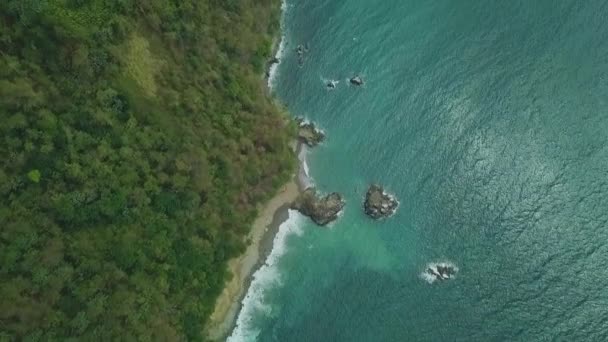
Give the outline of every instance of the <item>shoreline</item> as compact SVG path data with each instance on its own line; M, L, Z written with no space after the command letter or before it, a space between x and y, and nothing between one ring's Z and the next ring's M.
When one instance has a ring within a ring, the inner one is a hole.
M278 193L265 204L252 226L251 231L248 236L250 243L244 253L228 262L229 271L234 276L226 283L222 292L216 301L214 312L209 318L207 336L211 341L219 341L227 338L236 325L237 318L242 306L242 302L250 286L253 274L263 265L273 248L273 241L281 226L288 218L288 210L290 205L300 193L301 188L296 174L290 181L281 187Z
M207 338L213 341L222 341L228 338L236 326L238 317L243 307L243 300L249 290L254 275L266 262L274 247L273 242L283 223L289 219L289 208L291 204L307 187L308 175L304 174L304 162L300 157L301 153L305 153L306 146L296 139L293 146L295 155L298 160L298 165L291 179L285 184L280 189L263 207L254 222L247 238L251 241L244 253L228 262L229 271L234 276L226 283L222 292L216 301L214 310L207 324Z
M306 176L302 174L303 170L303 162L298 158L298 166L291 180L282 186L272 199L266 202L255 220L247 239L250 239L250 243L244 253L228 262L229 271L233 276L225 285L222 292L216 301L214 310L207 324L207 338L213 341L222 341L228 338L236 326L239 313L243 307L242 303L250 287L254 273L264 265L274 247L273 242L282 225L289 217L289 208L291 204L306 188ZM297 158L305 149L304 144L296 140L294 144L294 153Z
M250 242L244 253L228 261L228 268L233 277L225 285L215 304L214 310L207 323L207 338L213 341L222 341L227 339L236 327L238 316L243 306L242 302L249 290L255 272L265 263L273 248L274 239L279 231L280 227L289 217L288 211L291 204L300 194L305 186L300 175L303 166L299 156L303 148L302 144L296 139L293 143L294 154L298 161L298 165L293 176L286 184L282 185L274 196L262 206L258 215L252 225L251 230L247 237ZM281 59L286 42L284 41L281 22L281 27L273 40L271 55ZM278 64L269 65L262 78L268 95L272 97L272 84ZM280 4L283 14L286 6L285 0Z

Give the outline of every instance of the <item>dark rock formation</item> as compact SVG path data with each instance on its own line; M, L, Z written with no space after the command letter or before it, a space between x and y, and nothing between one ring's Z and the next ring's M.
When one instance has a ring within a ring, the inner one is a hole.
M336 88L337 84L337 82L332 80L327 82L326 86L328 89L332 89Z
M335 220L343 208L345 203L341 195L337 193L332 193L324 197L317 196L315 187L307 188L291 205L291 208L297 210L304 215L309 217L318 225L323 226Z
M457 268L451 265L447 264L437 264L427 268L426 272L437 280L441 281L450 279L455 276L457 272Z
M357 86L360 86L364 84L364 82L360 76L355 76L350 79L350 83Z
M387 217L393 214L396 210L399 204L393 195L387 194L381 186L374 184L369 187L369 188L366 194L364 205L364 209L366 214L374 219L378 219Z
M318 130L313 123L309 122L305 122L302 118L297 118L296 121L298 124L298 139L303 143L310 147L314 147L324 140L325 136L322 131Z
M272 66L272 65L277 64L280 62L279 58L275 57L274 57L269 60L268 59L266 70L265 77L268 78L270 77L270 70Z

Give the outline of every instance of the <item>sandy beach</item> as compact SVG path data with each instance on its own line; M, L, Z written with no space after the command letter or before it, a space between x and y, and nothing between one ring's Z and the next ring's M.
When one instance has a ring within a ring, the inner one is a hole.
M299 194L298 182L294 179L282 187L279 191L263 208L253 224L252 229L248 237L250 244L242 255L229 261L229 269L233 277L226 285L223 291L217 299L215 309L209 320L208 327L208 337L212 340L222 340L226 338L232 329L243 298L247 290L253 273L264 261L272 247L272 241L280 225L287 217L288 206Z

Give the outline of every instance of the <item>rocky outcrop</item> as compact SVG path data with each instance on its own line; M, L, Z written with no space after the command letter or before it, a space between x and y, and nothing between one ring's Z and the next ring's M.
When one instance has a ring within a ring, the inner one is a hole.
M363 79L359 76L355 76L350 79L350 83L357 86L362 86L364 83Z
M399 203L393 195L386 193L382 187L378 185L374 184L369 187L365 197L364 208L366 214L371 217L375 219L379 219L387 217L392 215L396 210L399 204Z
M316 189L312 187L302 192L298 198L292 203L291 208L297 210L304 215L309 217L318 225L323 226L337 219L339 214L345 206L345 202L340 194L336 193L332 193L324 197L317 196Z
M271 77L270 76L270 71L273 65L276 64L280 63L280 59L276 57L274 57L267 61L265 76L267 78Z
M448 280L454 278L458 270L455 266L444 263L440 263L442 264L437 264L429 266L425 271L432 279L437 280L443 281L444 280Z
M298 139L303 143L310 147L314 147L324 140L325 137L324 133L315 127L314 123L311 122L307 122L300 118L297 118L296 121L298 124Z

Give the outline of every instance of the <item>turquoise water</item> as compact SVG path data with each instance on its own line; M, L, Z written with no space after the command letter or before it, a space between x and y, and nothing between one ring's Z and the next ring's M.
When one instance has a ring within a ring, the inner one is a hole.
M329 228L319 228L294 213L282 229L272 261L257 274L232 340L287 341L604 341L608 340L608 57L608 3L604 0L469 1L341 0L288 1L284 21L286 49L275 80L275 92L293 114L315 120L327 133L327 141L307 155L311 175L320 190L343 192L348 202L343 216ZM366 218L361 209L362 196L369 182L379 182L400 198L401 206L395 216L379 223ZM428 262L450 261L460 268L456 280L430 284L419 276ZM299 68L294 49L299 42L311 46L303 66ZM359 72L367 83L361 88L348 85L347 78ZM341 80L336 89L328 92L323 84L328 78Z

